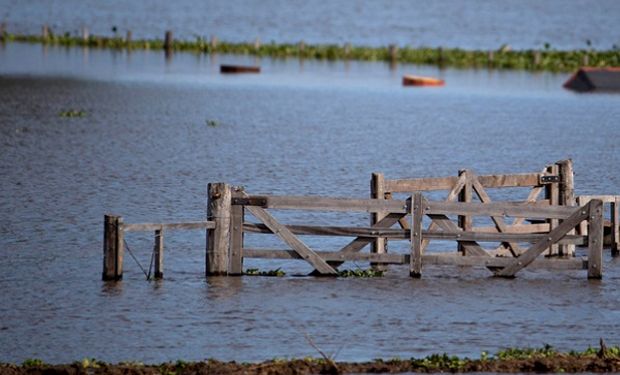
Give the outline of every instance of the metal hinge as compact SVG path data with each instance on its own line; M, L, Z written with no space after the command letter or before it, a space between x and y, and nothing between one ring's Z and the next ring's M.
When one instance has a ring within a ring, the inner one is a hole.
M560 181L560 177L556 175L541 175L539 178L539 184L542 185L554 183L559 183Z
M233 206L234 205L254 206L265 207L267 206L267 198L265 197L240 197L238 198L232 198L231 202Z

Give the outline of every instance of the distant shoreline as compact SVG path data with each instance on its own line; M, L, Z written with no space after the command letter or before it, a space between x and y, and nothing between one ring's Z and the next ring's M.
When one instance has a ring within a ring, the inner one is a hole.
M284 359L275 359L258 363L226 362L211 359L195 362L176 361L153 365L136 362L125 362L117 364L109 364L92 359L86 359L69 364L49 365L35 359L26 360L22 365L6 364L0 363L0 373L15 374L72 373L106 374L111 373L152 374L256 374L320 374L371 373L393 373L414 372L418 373L457 372L484 372L499 373L532 372L540 373L615 372L620 371L620 347L606 347L602 340L600 348L589 348L584 352L559 353L549 346L537 349L505 349L492 356L483 352L478 360L437 354L418 359L391 359L387 360L377 359L367 362L336 362L322 354L324 358Z
M565 72L573 71L583 66L602 67L620 67L620 49L608 50L590 50L586 49L566 51L552 49L549 45L543 50L512 50L507 44L496 50L466 50L457 48L403 47L392 45L385 47L371 47L329 44L306 44L302 42L295 44L260 43L258 40L252 43L234 43L198 38L192 41L152 39L133 40L130 35L123 37L110 37L91 35L76 36L68 33L60 35L47 31L41 35L13 34L4 32L0 37L0 43L15 42L34 43L50 45L131 50L163 50L168 53L179 52L190 52L204 54L213 54L220 53L250 55L260 57L333 60L383 61L395 64L402 63L433 65L440 67L510 70Z

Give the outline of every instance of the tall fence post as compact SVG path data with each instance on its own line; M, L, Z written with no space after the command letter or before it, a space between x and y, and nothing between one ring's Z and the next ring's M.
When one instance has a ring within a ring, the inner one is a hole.
M370 196L371 199L378 199L382 200L385 199L384 178L383 173L373 173L371 177L370 188L371 193ZM387 239L378 237L371 244L371 253L376 254L382 254L387 253ZM375 224L386 216L386 214L381 212L371 213L371 217L370 222L371 226ZM371 262L371 267L376 270L385 270L385 266Z
M122 217L111 215L104 215L104 230L103 253L103 265L102 280L106 281L113 280L121 280L123 275L124 238L123 221Z
M231 189L230 185L223 183L210 183L208 186L208 196L207 219L215 222L215 228L207 230L206 269L206 275L210 276L227 275L228 271L229 257L228 255L230 239Z
M244 209L244 205L231 205L231 236L230 240L229 263L228 275L233 275L237 276L243 274L243 239ZM243 187L234 187L232 193L232 198L238 198L243 197Z
M615 257L616 256L620 255L620 196L616 196L611 204L611 255Z
M424 200L422 194L418 192L413 195L408 201L409 212L411 216L410 241L411 241L410 266L410 276L416 278L421 278L422 256L422 222L424 209L423 204Z
M590 201L588 208L588 224L588 279L602 279L602 261L603 239L603 204L601 200L595 199Z
M576 205L574 191L574 178L573 163L571 159L558 161L556 164L558 166L560 179L559 190L559 205L572 207ZM575 250L575 244L559 245L559 254L562 256L574 256ZM567 234L572 235L576 233L574 229Z
M163 269L164 247L164 240L163 227L154 231L154 236L155 240L154 245L154 278L159 279L163 278Z
M466 170L459 170L458 175L461 176L465 174L467 179L465 185L459 194L458 199L459 202L468 202L468 203L472 201L473 192L472 188L472 184L468 175L470 171ZM464 231L471 231L472 227L472 216L458 216L458 226ZM459 241L458 245L458 251L465 255L465 248Z
M549 200L549 205L555 206L560 204L560 192L559 187L560 183L554 182L545 185L545 199ZM559 254L559 245L553 244L545 252L545 256L555 256ZM547 166L547 173L553 176L559 176L559 168L557 164ZM549 219L548 221L550 225L550 230L555 229L559 224L559 219Z

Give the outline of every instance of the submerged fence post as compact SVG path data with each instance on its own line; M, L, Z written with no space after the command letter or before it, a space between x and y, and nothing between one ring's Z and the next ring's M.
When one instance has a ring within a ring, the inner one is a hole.
M471 203L473 194L472 187L472 183L470 179L468 170L459 170L458 174L459 176L466 175L466 181L465 185L459 194L458 199L459 202ZM472 216L458 216L458 225L461 230L466 231L471 231L472 225ZM465 248L459 241L456 249L464 255L468 255L465 252Z
M208 186L208 196L207 219L215 222L215 228L207 230L206 269L206 275L210 276L227 275L229 262L230 225L231 217L231 189L230 185L223 183L210 183Z
M560 204L560 191L558 182L553 182L545 185L545 198L549 201L549 205L556 206ZM545 256L555 256L559 254L559 244L553 244L544 252ZM559 169L558 165L554 164L547 167L547 173L553 176L559 176ZM559 219L548 219L550 226L550 230L555 229L559 224Z
M371 177L370 186L370 199L378 199L382 200L385 199L384 178L383 173L373 173ZM382 254L387 253L387 239L385 238L377 237L371 244L371 248L370 252L374 254ZM385 213L378 212L376 213L371 213L370 222L371 226L375 224L386 216ZM377 270L384 270L386 267L375 263L371 263L370 266Z
M418 192L413 195L413 197L408 199L409 212L411 216L410 241L411 241L410 266L410 276L416 278L421 278L422 256L422 223L424 208L422 207L424 202L422 194Z
M121 280L123 275L124 238L123 221L122 217L111 215L104 215L104 222L103 265L102 280L106 281L113 280Z
M611 204L611 255L615 257L616 256L620 255L620 196L616 196Z
M46 41L49 39L49 29L48 25L43 25L42 28L42 38L45 42Z
M239 204L231 205L231 222L230 227L231 233L229 257L229 263L228 276L233 275L237 276L243 274L243 236L244 210L244 206ZM239 198L243 197L243 187L234 187L232 193L232 198Z
M158 229L154 231L154 239L155 237L154 246L154 278L159 279L163 278L163 269L164 247L164 242L163 227L162 229Z
M572 207L576 205L574 191L574 178L573 163L571 159L558 161L556 164L558 166L560 179L559 190L559 205ZM575 244L559 245L559 254L562 256L574 256L575 250ZM576 233L574 229L567 234L572 235Z
M603 204L601 200L595 199L590 201L588 208L589 212L588 223L588 279L602 279L602 261L603 239Z
M171 52L173 45L174 41L173 40L173 36L172 31L168 30L165 33L164 45L163 46L164 50L168 53Z

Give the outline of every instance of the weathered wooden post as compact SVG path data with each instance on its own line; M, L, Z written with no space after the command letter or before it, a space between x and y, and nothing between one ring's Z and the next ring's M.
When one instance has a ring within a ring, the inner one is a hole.
M576 205L574 191L574 178L573 163L571 159L555 162L558 167L560 180L559 185L559 205L572 207ZM559 254L562 256L574 256L575 250L575 244L559 245ZM567 234L572 235L576 233L574 229Z
M305 43L303 40L299 42L298 47L298 53L301 57L303 55L305 48Z
M424 201L422 194L418 192L414 194L412 198L409 198L408 202L409 212L411 216L411 220L410 239L411 243L410 266L410 276L416 278L421 278L422 256L422 222L424 209L423 205Z
M596 199L590 201L588 208L589 212L588 223L588 279L602 279L602 261L603 239L603 201Z
M218 38L215 36L211 36L210 41L210 46L213 52L214 51L217 49L218 45Z
M258 52L260 50L261 46L261 42L260 38L257 37L254 42L254 48L255 52Z
M347 42L344 46L344 52L346 57L349 57L351 52L351 44Z
M125 42L127 46L127 48L129 48L131 47L132 37L132 32L131 30L127 30L126 35Z
M42 28L42 38L45 42L46 41L49 39L50 32L49 34L49 29L48 25L43 25Z
M582 66L586 67L589 66L589 56L587 53L583 55L582 62Z
M229 261L230 229L231 215L231 202L232 194L230 185L223 183L210 183L208 186L208 196L207 219L215 222L215 228L207 230L206 269L206 275L210 276L227 275L228 271Z
M559 188L560 182L552 182L545 185L545 198L549 201L549 205L556 206L560 204ZM559 254L559 245L553 244L544 252L545 256L555 256ZM547 167L546 171L549 175L557 177L561 179L559 175L559 166L556 164ZM550 230L555 229L559 224L559 219L548 219L550 226Z
M438 47L437 50L437 59L438 57L437 64L441 67L445 66L444 65L444 56L443 49L442 47Z
M154 240L155 238L154 247L154 278L159 279L163 278L163 270L164 248L164 240L163 229L158 229L154 231Z
M533 63L534 67L538 67L541 63L542 58L541 57L541 52L539 51L535 51L534 54L533 59Z
M168 30L165 33L164 43L163 47L164 49L167 53L171 52L171 51L173 47L173 43L174 43L172 31Z
M398 46L394 44L390 44L388 47L388 53L390 61L397 61L398 59Z
M489 50L487 55L488 65L491 66L494 64L494 52L493 50Z
M231 236L230 240L229 263L228 275L238 276L243 274L243 255L242 251L243 247L243 235L244 213L244 206L240 204L231 204ZM232 192L232 199L241 198L244 196L244 191L243 187L233 187Z
M616 196L611 204L611 255L615 257L616 256L620 255L620 196Z
M84 26L84 27L81 28L82 41L84 42L88 42L89 38L89 32L88 28Z
M382 200L385 199L384 178L384 173L373 173L371 177L370 186L370 199L378 199ZM376 254L382 254L387 253L387 239L385 238L377 237L371 244L370 252ZM371 226L375 224L385 217L387 215L382 212L371 213L370 222ZM375 263L371 263L371 268L378 270L384 270L386 267Z
M473 192L471 179L470 178L470 174L468 170L459 170L458 174L460 178L461 176L465 175L466 182L463 188L460 192L458 198L458 202L466 202L468 203L472 201ZM458 225L461 230L466 231L471 231L472 227L472 216L458 216ZM458 246L457 250L466 256L466 250L464 246L458 241Z
M104 215L104 230L103 253L103 265L102 280L106 281L113 280L121 280L123 275L124 238L123 220L121 216L108 215Z

